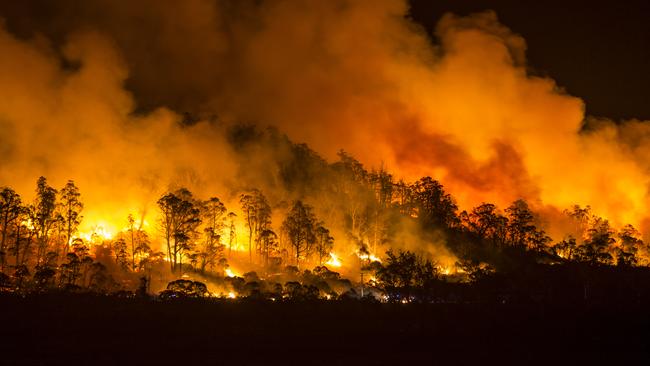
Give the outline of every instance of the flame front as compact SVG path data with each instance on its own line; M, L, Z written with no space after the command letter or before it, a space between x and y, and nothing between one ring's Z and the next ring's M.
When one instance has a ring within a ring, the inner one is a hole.
M342 266L342 264L340 260L337 255L332 252L329 253L330 257L330 258L325 264L333 267L338 268Z

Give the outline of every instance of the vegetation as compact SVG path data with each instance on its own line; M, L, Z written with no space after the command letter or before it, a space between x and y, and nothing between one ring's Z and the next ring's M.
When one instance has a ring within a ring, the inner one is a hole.
M348 153L340 151L339 160L329 165L307 146L293 144L275 132L254 133L233 129L232 145L244 151L249 144L285 146L291 157L283 157L274 169L287 196L281 197L273 189L269 197L259 188L243 188L236 193L239 203L230 208L216 195L203 200L184 187L164 193L157 201L159 222L156 229L148 228L133 213L124 219L124 230L109 236L79 233L84 217L83 193L71 179L58 191L43 176L37 180L34 201L26 202L10 186L0 189L0 265L3 291L29 293L61 290L106 293L129 291L151 292L150 283L168 278L165 299L187 291L182 282L207 284L202 297L250 297L269 300L370 298L381 302L570 301L602 301L615 283L627 283L615 291L622 297L643 298L650 287L648 277L649 249L637 229L629 224L616 231L607 220L593 213L590 207L572 206L562 214L569 230L556 242L546 233L544 220L521 198L503 209L489 202L461 212L454 198L437 180L426 176L412 183L397 181L386 170L368 170ZM231 263L242 249L247 252L250 272L239 277L233 273ZM342 268L332 260L334 253L351 252ZM238 222L245 228L245 244L237 242Z

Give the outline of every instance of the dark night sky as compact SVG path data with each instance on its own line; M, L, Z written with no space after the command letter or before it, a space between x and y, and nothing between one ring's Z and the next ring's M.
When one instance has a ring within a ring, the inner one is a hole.
M616 119L640 118L650 120L650 7L650 0L627 0L611 2L560 1L480 0L410 0L412 17L431 32L441 15L450 11L460 15L491 9L496 11L501 22L527 40L529 65L534 73L548 76L554 79L571 94L586 100L588 114Z

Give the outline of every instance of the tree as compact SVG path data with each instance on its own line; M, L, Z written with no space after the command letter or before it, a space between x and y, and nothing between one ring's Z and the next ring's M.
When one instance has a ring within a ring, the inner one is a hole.
M144 262L148 259L152 252L150 245L149 235L142 229L138 229L136 232L136 236L135 257L137 261L136 269L135 270L139 271L144 269Z
M316 228L316 252L318 256L319 260L319 266L323 266L323 261L325 258L329 258L329 255L333 248L334 238L330 235L330 231L326 228L325 228L323 223L319 223Z
M369 179L373 187L374 192L376 200L380 208L384 209L389 207L392 203L393 193L395 184L393 182L393 177L383 167L378 171L374 171L369 175Z
M299 199L293 203L291 210L288 213L282 225L282 229L287 235L295 253L296 265L299 265L301 258L308 258L312 250L312 246L316 239L315 229L316 221L315 215L313 214L311 206L303 204Z
M575 234L577 239L584 240L586 236L587 231L591 217L591 207L589 206L582 207L578 205L574 205L570 210L564 210L563 212L569 217L574 220L575 228Z
M626 266L633 266L637 264L638 260L637 255L638 251L643 245L643 241L640 239L641 235L633 226L628 224L622 228L618 235L620 240L620 244L616 251L617 265Z
M509 242L514 246L525 247L536 228L534 224L534 217L527 204L524 200L519 199L512 203L505 211L508 217L507 234Z
M136 249L135 230L136 230L135 225L135 220L132 214L128 214L127 219L127 223L128 225L127 230L130 235L131 253L131 270L136 271L135 262Z
M182 268L182 256L190 247L192 238L196 233L196 229L201 222L200 211L190 191L184 188L182 188L176 191L166 194L158 200L158 204L161 214L161 226L167 247L168 256L172 273L178 268Z
M79 190L75 185L73 181L69 180L65 186L60 190L60 204L62 220L64 222L66 235L65 248L64 252L67 253L71 244L72 235L76 233L78 227L81 222L82 218L80 214L83 209L83 204L80 200L80 195Z
M160 293L160 298L165 299L178 298L189 297L193 298L200 297L205 297L209 295L209 292L206 285L203 282L180 279L168 283L166 290Z
M491 240L494 245L501 245L505 243L506 237L506 232L508 219L500 213L495 205L490 203L484 203L474 208L470 213L463 212L461 215L461 219L465 227L471 232L475 234L482 240Z
M392 205L394 189L395 185L392 176L382 167L380 170L371 172L369 176L370 184L374 193L374 198L368 208L369 213L368 232L369 243L372 248L373 252L377 252L377 247L388 240L388 229L391 218L389 216Z
M576 251L577 246L576 239L570 236L568 238L561 241L553 246L553 252L557 255L562 258L570 261L575 259Z
M228 253L230 257L233 245L236 241L236 230L235 219L237 216L234 212L229 212L227 216L228 222L229 233L228 240Z
M412 187L406 183L402 179L400 181L394 184L394 190L396 198L396 204L399 210L399 213L403 215L413 217L415 214L414 202L413 193Z
M113 242L113 250L115 257L116 264L121 268L125 270L129 268L128 262L127 257L128 259L127 244L124 238L120 237Z
M256 251L260 256L262 255L261 244L261 233L265 230L270 228L272 211L264 195L259 190L255 189L248 194L242 194L240 197L240 201L246 224L249 230L249 260L252 261L252 248L253 238L255 241L256 247Z
M361 163L344 151L340 150L338 154L340 161L333 163L332 167L335 173L336 183L334 186L335 191L342 197L341 207L336 209L344 211L347 233L352 238L350 239L361 242L368 235L371 211L370 207L374 202L376 198L369 177L369 173L366 171Z
M421 294L427 290L431 289L433 281L437 279L438 275L436 268L430 261L423 259L412 252L399 250L396 254L393 250L387 250L385 264L378 263L374 265L375 273L379 286L386 294L390 301L411 301L415 290Z
M70 285L75 285L77 280L81 275L81 261L77 254L71 252L66 255L67 262L61 265L60 277L59 286Z
M254 222L255 218L256 210L255 200L253 196L249 194L242 194L240 197L240 203L242 207L242 210L246 224L249 230L249 241L248 245L249 253L249 261L253 262L252 261L252 242L254 230Z
M443 186L437 181L429 177L422 178L412 186L413 196L415 201L419 218L423 225L428 226L433 225L441 227L454 227L458 222L458 218L456 214L458 208L453 198L445 192Z
M40 264L46 252L48 244L50 230L55 221L54 213L56 206L56 198L57 190L47 185L46 177L41 176L37 181L36 198L31 211L32 216L31 221L35 229L38 246L37 253L37 264Z
M19 217L14 221L13 234L13 242L14 240L13 250L15 257L15 266L27 263L28 255L30 252L32 241L35 235L35 228L32 224L31 218L33 217L32 210L33 212L33 206L21 206L19 213Z
M132 214L127 215L127 231L130 242L131 262L130 266L132 271L137 271L142 269L144 260L148 257L151 251L149 244L150 244L147 233L142 228L142 220L138 226L136 226L136 222ZM136 264L136 259L138 260Z
M269 262L269 257L273 254L278 251L278 236L272 229L268 228L264 229L260 235L260 239L262 251L262 254L264 261L265 266L268 266Z
M610 264L613 260L613 258L609 252L612 248L611 246L615 243L614 231L610 226L608 221L599 217L595 217L590 228L587 232L587 239L582 245L578 246L576 257L580 260L593 265L598 264Z
M10 188L6 187L0 190L0 270L4 271L6 261L7 247L7 241L12 227L21 215L22 205L20 197L17 193Z
M536 219L525 200L518 199L505 210L508 218L507 231L507 238L511 245L518 247L531 249L540 251L544 249L547 243L551 240L543 230L537 228L535 224Z
M197 255L200 259L200 269L203 274L206 267L212 268L223 252L223 246L221 243L222 230L224 225L223 220L223 214L227 211L224 205L217 197L213 197L203 203L202 208L202 213L206 226L204 229L204 239L203 246Z

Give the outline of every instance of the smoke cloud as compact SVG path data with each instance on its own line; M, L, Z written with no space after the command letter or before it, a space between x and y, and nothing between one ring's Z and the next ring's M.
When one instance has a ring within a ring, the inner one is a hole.
M276 127L295 141L304 142L330 160L341 147L369 166L383 165L409 181L428 174L441 181L466 209L487 200L503 206L520 197L546 212L557 212L573 204L588 205L618 225L629 223L642 227L646 221L650 127L646 121L616 122L585 117L583 101L564 92L553 80L528 74L524 39L500 23L493 11L462 17L449 14L438 20L434 40L407 18L408 4L402 0L358 1L160 1L148 0L131 3L102 0L79 2L71 1L2 4L0 11L6 24L0 32L0 115L0 184L14 186L22 193L30 192L37 176L45 175L59 187L69 178L76 180L84 195L87 219L98 220L100 211L123 218L128 212L145 210L170 186L186 185L198 193L233 192L241 186L242 165L263 166L270 153L262 148L244 164L227 142L225 127L236 121ZM181 123L186 112L198 117L198 122Z

